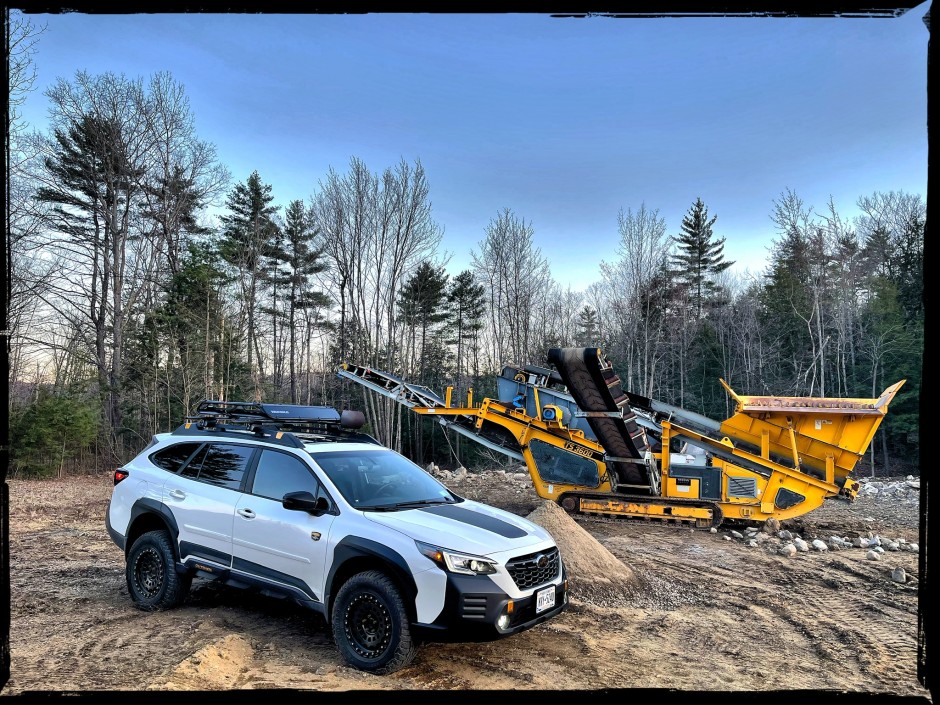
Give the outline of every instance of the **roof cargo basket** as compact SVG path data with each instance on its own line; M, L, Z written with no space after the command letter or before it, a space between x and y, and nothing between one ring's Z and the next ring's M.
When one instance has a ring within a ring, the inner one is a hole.
M209 431L249 433L257 437L295 447L303 447L303 441L337 441L379 443L375 438L358 431L364 424L365 418L362 412L351 410L337 411L334 407L322 406L312 406L235 401L204 400L198 404L195 413L186 417L186 423L173 432L177 434L191 434Z

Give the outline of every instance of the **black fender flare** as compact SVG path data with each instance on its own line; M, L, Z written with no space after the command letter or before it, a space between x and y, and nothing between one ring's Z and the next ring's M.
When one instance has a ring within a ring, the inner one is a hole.
M173 537L173 547L178 561L179 559L179 529L175 518L170 509L163 503L147 497L137 499L131 509L130 519L128 523L128 535L129 537L131 528L139 517L146 514L155 514L160 517ZM125 554L129 551L132 542L126 540Z
M332 602L336 592L334 585L337 572L350 561L360 558L370 558L385 565L405 591L406 608L413 620L416 614L415 602L418 590L411 571L406 561L399 553L380 543L369 539L353 536L346 536L336 544L325 584L323 602L328 615L332 608Z

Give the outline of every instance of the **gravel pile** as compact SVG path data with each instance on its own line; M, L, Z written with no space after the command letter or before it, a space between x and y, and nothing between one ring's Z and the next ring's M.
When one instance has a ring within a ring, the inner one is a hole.
M605 607L614 607L632 605L641 588L641 583L634 571L620 560L568 515L557 503L546 500L535 510L527 516L529 520L545 528L556 541L568 572L569 588L572 596L595 605Z

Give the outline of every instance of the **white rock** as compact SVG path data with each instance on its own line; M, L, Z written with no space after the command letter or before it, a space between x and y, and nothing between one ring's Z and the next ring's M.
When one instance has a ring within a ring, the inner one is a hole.
M866 554L866 558L870 560L878 560L881 558L880 557L879 553L873 550L869 550Z
M717 533L718 531L716 527L711 527L710 529L710 533Z
M909 481L914 480L914 476L912 475L907 475L905 479Z
M778 532L778 538L785 540L789 540L793 538L793 537L790 531L783 529Z
M727 541L731 541L732 539L730 536L726 535L724 535L723 538Z
M817 551L823 552L828 550L828 545L823 541L819 539L812 540L812 547Z
M885 544L885 548L889 551L895 552L900 551L900 547L898 543L892 541Z
M738 539L744 539L743 534L735 530L731 530L730 533L731 537Z
M855 547L866 548L870 545L868 539L860 537L856 537L852 539L852 545Z
M891 576L894 581L902 584L906 582L906 573L903 567L897 567L892 570Z
M880 537L881 536L875 535L870 539L870 545L873 546L880 546L882 545L882 541Z
M906 544L906 548L911 552L917 553L919 551L919 547L917 543L908 543L910 544Z
M884 554L885 550L882 546L876 546L871 549L873 550L880 554Z
M756 547L758 546L758 542L754 539L750 539L746 541L746 545L750 547Z
M796 555L797 551L796 546L792 543L787 543L779 549L779 554L789 557Z
M793 543L798 551L803 552L809 552L809 546L803 539L799 538L794 538Z

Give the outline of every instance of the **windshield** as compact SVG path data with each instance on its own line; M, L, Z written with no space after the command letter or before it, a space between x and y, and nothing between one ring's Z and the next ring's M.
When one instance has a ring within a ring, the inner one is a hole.
M406 508L411 505L447 503L457 501L456 496L421 468L401 455L387 449L366 449L351 451L311 452L310 454L350 504L358 509L389 509Z

